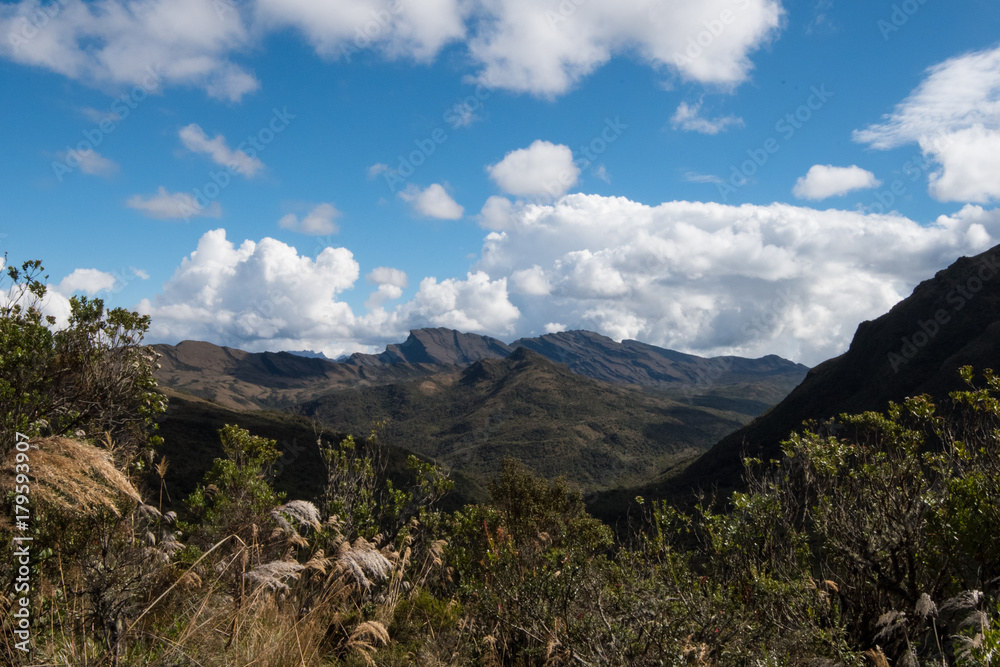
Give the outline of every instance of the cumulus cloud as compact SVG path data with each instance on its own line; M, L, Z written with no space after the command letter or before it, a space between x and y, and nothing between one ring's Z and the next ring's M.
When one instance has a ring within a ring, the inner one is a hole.
M134 195L126 201L126 206L140 211L146 216L161 220L172 219L181 219L188 220L192 217L208 217L217 218L221 216L221 206L217 201L213 201L207 206L202 206L192 195L185 193L170 193L161 185L156 194L146 197L139 195Z
M506 278L492 281L485 271L469 272L465 280L450 278L438 282L433 276L423 279L414 300L403 307L407 320L421 326L444 327L467 331L491 331L510 334L514 331L513 325L520 316L520 310L509 301Z
M700 114L702 103L700 102L692 106L682 101L675 112L671 119L671 126L675 129L698 132L703 134L714 135L733 127L741 127L745 124L742 118L731 115L711 119L702 117Z
M0 33L6 36L0 43L0 55L19 63L42 68L97 86L137 85L150 92L165 84L196 86L215 98L236 101L259 87L255 76L230 60L230 53L249 47L248 33L237 11L219 12L215 3L198 0L67 0L44 4L38 0L24 0L0 5Z
M254 47L261 36L291 27L300 32L322 58L346 60L371 49L388 58L429 62L450 44L462 43L477 71L474 77L489 85L544 96L560 95L615 56L630 56L694 82L731 87L745 80L752 67L750 56L779 33L784 13L780 0L678 0L671 2L640 0L587 0L554 5L523 0L422 0L418 2L386 2L382 0L339 0L335 2L309 2L305 0L261 0L247 5L197 0L67 0L46 4L39 0L0 4L0 34L14 36L0 42L0 56L27 65L41 67L96 86L145 85L153 71L156 84L195 86L215 98L236 101L260 88L255 74L235 62L239 55Z
M248 178L252 178L256 173L264 168L263 164L257 157L252 157L242 150L233 150L226 145L225 139L221 134L210 139L198 124L190 124L180 130L179 135L185 147L192 152L206 154L217 164L225 167Z
M552 205L511 205L508 221L487 237L477 267L497 279L507 276L522 315L517 330L523 336L552 322L594 330L617 339L632 338L697 354L736 354L755 356L774 353L812 365L845 350L859 322L881 315L912 291L913 286L962 255L979 253L1000 241L1000 213L973 206L924 225L900 216L833 210L824 211L782 204L730 206L713 203L672 202L651 206L621 198L569 194Z
M542 140L536 140L529 147L515 150L506 154L503 160L487 167L487 172L502 190L509 194L522 197L559 197L576 184L579 178L580 170L574 163L571 149L564 145L558 145Z
M484 4L477 23L478 31L468 44L473 57L482 63L481 80L492 85L548 96L564 93L582 78L620 53L634 53L655 67L669 67L685 79L712 85L732 86L744 81L751 69L750 54L773 38L781 26L783 10L778 0L679 0L675 2L650 2L646 0L594 0L562 3L556 6L524 0L499 0Z
M389 267L376 267L365 277L369 282L378 285L390 285L401 288L408 288L408 278L406 273L401 270Z
M919 145L923 153L940 167L929 174L929 191L937 200L985 203L1000 200L1000 181L994 177L1000 167L1000 46L991 49L958 56L929 68L923 81L881 122L854 132L854 140L884 150L914 143Z
M79 291L89 296L93 296L100 292L113 290L117 286L118 281L115 275L95 269L76 269L62 280L54 289L63 296L68 297Z
M401 340L409 329L426 326L445 326L495 335L511 334L521 313L509 300L506 278L492 279L483 271L472 272L464 279L424 277L414 298L387 311L383 304L400 297L408 279L404 272L384 266L372 270L367 277L380 288L368 298L369 312L357 316L340 295L354 287L361 270L349 249L327 247L313 259L299 255L297 249L271 238L244 241L238 246L227 239L224 228L204 233L196 250L183 260L160 294L139 304L139 310L152 316L150 340L174 342L184 339L206 340L249 350L316 349L331 357Z
M320 55L333 59L348 59L358 52L370 48L377 48L390 57L409 57L423 61L431 59L449 42L464 38L466 31L464 20L466 12L465 5L457 0L423 0L419 2L387 2L376 0L343 0L336 2L319 2L276 0L259 0L256 7L257 15L261 24L273 27L292 26L301 31Z
M408 279L406 273L398 269L387 267L376 267L366 277L367 281L378 286L376 291L372 292L364 305L369 310L375 310L383 307L386 302L398 299L403 296L403 291L408 285Z
M340 217L341 213L334 205L327 203L319 203L300 220L294 213L285 214L279 221L279 227L308 235L321 236L333 234L339 230L335 220Z
M114 175L119 169L119 165L114 161L103 156L93 149L84 149L82 150L73 150L66 152L60 152L57 156L62 162L70 166L77 164L82 172L89 175L106 176Z
M361 267L346 248L326 248L313 259L272 238L233 244L222 229L207 232L157 296L140 307L154 317L151 338L166 342L195 338L252 350L317 349L332 357L358 350L372 351L403 339L410 328L440 326L488 334L507 340L541 331L586 328L618 339L635 338L660 346L703 355L736 354L754 357L775 353L810 365L844 352L860 322L879 316L911 292L915 285L961 256L978 253L1000 242L1000 212L970 205L924 225L901 216L800 207L783 204L729 206L717 203L671 202L650 206L623 198L575 194L547 206L521 202L495 207L497 229L486 235L480 259L464 277L423 277L411 298L402 299L410 280L404 271L383 266L370 269L365 279L377 288L368 295L365 312L353 311L345 294L356 287Z
M436 219L457 220L464 214L464 208L460 205L450 196L442 185L435 183L422 190L411 183L406 189L398 193L400 198L409 203L416 212L423 216Z
M873 188L881 184L874 174L855 165L848 167L837 167L830 165L814 165L809 170L806 175L798 179L793 189L793 195L800 199L821 200L829 197L842 195L854 190Z

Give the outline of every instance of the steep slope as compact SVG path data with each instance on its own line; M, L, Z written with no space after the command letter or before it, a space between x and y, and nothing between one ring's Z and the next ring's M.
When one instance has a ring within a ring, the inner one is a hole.
M411 331L405 343L388 345L383 353L375 356L380 364L430 364L458 366L466 366L482 359L501 358L506 357L513 351L511 347L500 341L484 335L470 334L444 328L427 328ZM369 355L354 355L347 363L363 363L364 357Z
M519 458L544 477L565 476L588 490L638 482L681 457L690 457L752 418L749 413L688 404L671 399L658 392L597 381L571 372L568 368L522 347L505 359L483 359L462 371L399 383L336 391L298 406L297 411L340 431L366 432L374 422L387 421L382 440L430 456L452 468L487 478L495 474L505 456Z
M749 425L723 439L696 462L673 484L718 483L731 486L739 480L741 452L766 458L779 457L781 440L807 420L822 420L842 414L886 409L888 402L923 393L939 399L961 386L956 369L971 364L978 372L985 368L1000 368L1000 245L973 258L962 258L916 287L913 293L880 318L860 324L847 352L812 369L802 383L774 408Z

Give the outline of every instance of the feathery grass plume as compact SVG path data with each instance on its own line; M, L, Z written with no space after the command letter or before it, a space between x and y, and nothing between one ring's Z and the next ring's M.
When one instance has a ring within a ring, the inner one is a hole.
M274 561L260 565L242 576L255 584L273 591L288 592L290 587L286 584L287 579L297 580L304 566L294 561Z
M64 511L78 513L88 513L101 509L110 511L120 516L119 503L126 499L141 504L140 494L126 477L114 465L110 455L105 451L87 443L63 437L48 437L33 440L30 445L36 450L31 454L32 469L35 479L32 488L33 499L41 505ZM13 470L13 465L6 465L6 469Z
M378 665L371 656L377 649L376 643L381 643L384 647L389 641L389 633L383 624L377 621L365 621L357 626L351 633L345 648L355 651L372 667Z
M284 515L291 517L300 525L307 525L317 531L321 530L320 513L317 507L312 502L301 500L294 500L277 507L271 512L272 516L287 533L295 531L285 518Z
M337 562L339 569L351 579L358 590L369 591L374 583L379 583L387 579L392 569L392 564L385 556L376 549L374 545L363 538L359 536L352 545L346 541L341 544Z
M876 648L870 649L863 654L868 660L873 667L890 667L890 664L887 658L881 650L877 646Z
M137 508L137 512L141 518L151 521L158 521L162 519L162 515L157 508L141 502Z
M915 609L915 613L920 617L925 619L927 618L936 616L938 612L937 606L927 593L923 593L918 600Z
M319 549L304 565L304 569L309 570L314 570L318 572L322 575L326 575L328 569L332 564L332 559L326 558L323 550Z
M876 625L880 630L875 639L881 641L889 641L896 635L900 633L905 633L906 625L906 613L892 610L881 615Z

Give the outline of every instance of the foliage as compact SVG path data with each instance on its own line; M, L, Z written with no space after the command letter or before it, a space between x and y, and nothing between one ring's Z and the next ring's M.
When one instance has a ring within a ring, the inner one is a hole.
M71 297L68 324L55 331L55 317L43 316L41 308L47 291L40 261L24 261L20 268L7 265L4 279L0 280L0 452L12 446L16 431L33 437L42 435L73 436L82 431L89 439L103 439L120 464L142 466L144 462L135 455L159 443L152 433L156 416L165 410L165 401L155 390L156 354L141 342L149 324L149 318L121 308L106 309L101 299Z
M37 308L45 293L37 264L7 273L12 284L0 324L0 418L5 429L31 433L33 538L30 562L33 651L24 657L13 649L13 566L5 561L1 632L9 664L203 665L492 665L905 666L997 664L1000 647L1000 503L1000 378L988 371L980 384L963 368L968 387L941 408L926 397L912 398L882 414L845 415L826 427L835 437L807 429L788 437L781 462L747 461L747 490L725 499L700 498L685 510L639 499L642 521L624 540L586 512L582 492L564 479L545 480L521 462L507 459L489 488L491 500L445 514L437 506L452 482L430 461L409 457L410 482L390 482L378 438L334 438L318 432L314 452L326 483L314 495L287 500L272 484L281 456L277 442L231 424L218 430L221 452L188 499L182 520L156 506L162 486L149 492L149 505L130 475L140 460L129 452L149 443L149 421L161 405L152 399L152 359L139 344L147 323L137 315L105 310L98 301L75 300L68 328L55 332ZM5 475L14 452L2 451Z
M270 523L270 513L284 498L275 492L266 478L271 468L280 456L274 441L251 435L248 431L232 425L226 425L218 432L226 458L216 460L204 479L204 486L199 486L187 501L187 506L194 518L194 525L184 526L192 529L202 543L211 544L229 535L238 535L246 544L253 540L253 533Z

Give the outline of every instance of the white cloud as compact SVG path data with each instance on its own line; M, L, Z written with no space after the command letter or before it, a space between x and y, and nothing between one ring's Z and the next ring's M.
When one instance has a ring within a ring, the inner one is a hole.
M683 178L686 182L699 183L722 183L723 181L721 178L715 175L698 173L689 171L684 174Z
M163 83L200 87L213 97L235 101L259 87L255 76L229 60L230 54L249 47L248 34L237 11L219 12L215 3L198 0L66 0L43 4L38 0L23 0L17 3L0 5L0 55L19 63L43 68L86 83L103 87L127 85L141 87L148 93L159 90Z
M225 138L221 135L217 135L210 140L199 124L190 124L180 130L179 135L184 145L190 151L209 155L214 162L248 178L252 178L256 173L264 168L263 164L258 158L250 156L242 150L232 150L226 145Z
M837 167L830 165L814 165L808 171L806 175L798 179L793 189L793 195L800 199L821 200L829 197L842 195L854 190L873 188L881 184L874 174L855 165L848 167Z
M460 0L423 0L419 2L387 2L376 0L339 0L335 2L314 2L310 0L258 0L256 12L261 24L273 27L293 26L300 29L319 54L332 59L349 59L358 52L375 47L389 57L409 57L422 61L431 60L447 43L464 38L466 30L464 22L465 11Z
M452 199L442 185L435 183L423 190L412 184L402 191L398 193L400 198L411 204L415 211L422 216L439 219L455 220L461 218L464 213L464 208Z
M383 163L375 163L368 168L367 173L369 179L373 179L385 172L390 170L389 166Z
M491 280L489 275L482 271L468 272L466 280L449 278L439 282L433 277L424 278L413 301L405 305L402 310L408 321L419 326L447 327L463 331L490 331L508 335L514 331L514 324L520 316L520 310L509 301L506 278Z
M229 241L223 228L204 233L196 249L181 264L156 298L139 303L139 310L152 316L150 340L172 342L184 339L206 340L249 350L316 349L331 357L402 340L409 329L426 326L445 326L495 335L511 334L521 312L509 301L505 278L493 280L483 271L470 272L464 280L424 278L414 298L387 311L383 304L400 297L408 279L404 272L384 266L372 270L367 278L380 286L368 299L369 313L358 317L339 295L355 286L361 269L349 249L327 247L314 260L300 255L294 248L272 238L235 244Z
M655 67L668 67L683 78L706 84L732 86L744 81L752 67L748 56L775 36L781 25L783 10L779 0L679 0L671 2L650 2L646 0L592 0L554 5L526 0L497 0L483 3L478 17L476 34L469 42L470 52L482 65L480 80L490 85L547 96L563 94L585 76L617 55L634 54Z
M57 157L64 163L69 166L73 166L78 165L81 171L86 174L101 176L111 176L119 170L119 165L114 161L101 155L96 151L92 149L84 149L59 153Z
M126 201L126 205L142 212L149 217L162 220L169 219L181 219L188 220L192 217L208 217L217 218L221 216L221 206L218 201L213 201L207 206L202 206L192 195L185 193L170 193L161 185L156 194L146 197L139 195L134 195Z
M375 267L365 278L370 282L377 285L389 285L400 288L404 288L408 287L408 278L405 272L401 270L389 267Z
M541 140L536 140L529 147L509 152L499 163L486 167L490 176L504 192L521 197L543 197L555 198L561 196L577 183L581 171L574 163L571 149L564 145L557 145Z
M698 132L703 134L714 135L733 127L744 127L743 119L732 115L710 119L699 116L702 104L701 102L692 106L682 101L671 118L671 126L675 129Z
M545 296L551 293L552 287L547 278L544 270L539 265L533 265L532 267L515 271L511 275L511 282L515 293L532 296Z
M58 293L67 298L77 292L82 292L90 297L100 292L113 290L118 285L118 280L113 274L94 269L76 269L62 280L54 289Z
M929 68L927 75L917 88L879 123L854 132L854 140L882 151L916 142L924 154L937 163L940 168L929 174L929 191L937 200L986 203L1000 200L1000 181L995 177L1000 164L1000 46L991 49L955 57Z
M971 206L926 226L897 215L872 215L853 211L821 210L780 204L731 206L713 203L671 202L651 207L622 198L569 194L551 206L515 205L510 209L508 222L487 237L477 268L497 279L507 276L522 316L517 325L520 335L543 329L546 323L559 322L571 327L595 330L615 338L636 338L661 346L699 354L780 355L812 365L844 351L861 321L879 316L911 291L915 285L961 256L979 253L1000 241L1000 213Z
M26 65L40 67L98 87L146 86L152 75L154 91L162 85L196 86L215 98L236 102L261 86L253 73L236 61L272 33L291 27L299 31L321 57L348 61L362 51L374 50L388 58L430 62L452 43L462 43L477 71L475 77L487 85L546 96L560 95L615 56L635 57L655 68L701 84L733 86L745 80L752 67L750 55L773 39L780 29L784 11L779 0L586 0L550 4L524 0L421 0L415 3L378 0L339 0L330 3L307 0L266 0L236 4L223 0L66 0L44 4L39 0L0 4L0 34L14 36L0 41L0 56ZM475 114L458 113L459 124L473 121Z
M702 355L733 354L755 357L773 353L812 365L845 351L859 323L883 314L921 282L962 255L974 255L1000 242L1000 212L971 205L924 225L900 216L791 206L786 204L728 206L716 203L670 202L651 207L621 197L567 195L552 205L510 204L507 222L486 237L480 261L462 278L423 277L414 296L402 302L409 279L402 270L377 266L365 276L377 288L368 295L365 313L354 312L343 295L356 286L361 268L347 248L326 248L313 260L274 238L232 244L222 229L207 232L153 301L142 302L141 310L154 316L151 338L171 343L190 337L247 349L317 349L330 356L400 341L412 327L441 326L489 334L507 340L541 331L591 329L617 339L636 338L656 345Z
M480 226L492 230L502 230L509 224L512 218L513 204L510 200L504 197L494 195L489 197L477 217Z
M293 213L286 214L279 221L279 227L308 235L321 236L333 234L339 230L335 220L341 216L341 212L330 203L320 203L310 210L301 220Z

